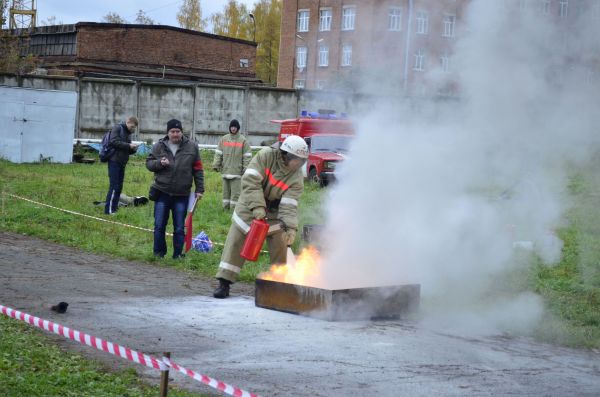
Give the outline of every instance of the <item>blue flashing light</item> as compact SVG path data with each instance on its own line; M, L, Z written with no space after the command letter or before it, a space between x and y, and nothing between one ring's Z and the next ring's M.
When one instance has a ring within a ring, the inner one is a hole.
M347 113L343 112L339 114L339 116L334 113L328 113L310 112L306 110L302 110L301 113L301 117L307 117L315 119L335 120L340 119L347 119L348 117Z

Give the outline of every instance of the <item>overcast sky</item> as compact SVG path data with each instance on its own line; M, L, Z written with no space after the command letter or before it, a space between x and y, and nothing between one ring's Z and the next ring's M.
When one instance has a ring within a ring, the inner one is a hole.
M183 0L130 0L126 1L120 0L86 1L76 0L37 0L37 7L38 16L36 21L40 24L52 16L56 17L56 22L67 24L82 22L101 22L103 16L111 12L115 12L130 22L134 22L137 12L141 9L158 24L177 26L176 15ZM203 17L222 11L228 0L200 0ZM237 0L249 7L257 0Z

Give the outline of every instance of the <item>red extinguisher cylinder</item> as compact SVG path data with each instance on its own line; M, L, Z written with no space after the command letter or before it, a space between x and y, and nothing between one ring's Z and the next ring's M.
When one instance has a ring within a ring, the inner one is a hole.
M246 236L240 255L248 261L256 261L266 238L269 228L269 224L264 220L260 220L254 219L251 224L250 229Z

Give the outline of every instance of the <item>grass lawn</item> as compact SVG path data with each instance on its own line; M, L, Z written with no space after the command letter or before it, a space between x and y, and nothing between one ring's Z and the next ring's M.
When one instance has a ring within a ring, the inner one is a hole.
M77 212L148 229L153 229L153 203L140 207L125 208L109 218L103 214L103 207L92 205L93 201L103 201L108 187L106 164L25 164L17 165L2 161L0 165L1 196L0 209L0 229L26 234L94 252L135 260L154 262L195 271L211 277L216 273L223 246L216 244L213 253L199 253L191 250L184 260L155 259L152 253L152 233L125 227L70 214L9 197L6 193L18 195L32 200ZM205 195L197 207L194 217L194 235L203 229L215 243L224 243L231 221L231 214L221 209L221 179L219 173L205 169ZM153 174L145 168L145 157L133 156L127 166L123 192L130 196L147 195ZM318 223L321 218L319 207L324 190L307 185L303 198L300 203L301 223ZM268 255L263 253L256 263L247 263L240 275L240 281L253 282L257 273L268 269ZM203 162L207 169L212 162L212 151L202 151ZM168 237L168 254L166 258L170 258L172 246ZM172 232L171 222L166 231Z
M99 397L155 397L159 395L158 385L151 387L140 381L134 369L117 372L108 371L99 364L83 358L79 355L62 351L47 339L43 332L25 324L0 315L0 394L5 397ZM200 395L169 388L169 397L191 397Z
M92 205L94 201L103 201L108 187L106 164L13 164L0 159L0 229L29 235L97 253L180 268L210 276L216 273L223 246L216 245L214 252L201 253L191 250L184 260L155 259L152 254L152 233L81 217L9 197L8 193L73 211L106 219L102 207ZM138 381L134 370L118 374L107 373L105 369L74 354L64 354L43 336L43 332L0 315L0 396L158 396L157 387L150 388ZM205 194L195 213L194 232L205 231L213 241L224 243L232 216L221 209L221 177L215 171L205 170ZM145 157L131 157L126 170L124 192L130 196L147 195L153 176L145 167ZM146 206L125 208L109 219L114 221L149 229L153 229L153 203ZM318 208L323 190L307 185L300 211L302 223L317 223L322 216L309 208ZM240 277L240 281L253 281L257 273L268 269L268 255L262 254L257 263L247 263ZM202 151L203 160L207 169L212 161L212 151ZM190 396L195 394L169 391L169 396ZM171 240L167 238L168 248L172 253ZM172 223L166 230L172 231Z
M13 198L6 194L13 194L58 207L106 219L102 207L94 206L91 202L104 200L108 183L106 164L13 164L0 159L0 229L30 235L92 252L133 260L151 262L161 266L172 266L208 276L215 275L223 247L217 245L214 252L203 254L191 250L184 260L155 259L152 254L152 233L77 216ZM515 290L533 290L542 296L548 308L545 320L534 332L539 340L573 347L600 348L600 210L597 204L600 199L600 185L591 173L582 172L573 177L569 190L575 204L566 215L568 225L557 231L564 244L562 261L557 265L550 267L534 262L524 274L513 275ZM44 390L43 395L59 395L146 396L147 388L139 383L132 372L116 375L108 374L74 355L62 356L34 330L8 319L0 318L0 328L3 336L0 341L0 390L15 396L42 395L34 389ZM223 243L230 225L230 214L221 210L220 175L209 169L213 152L203 150L202 154L206 169L205 182L206 193L195 214L194 232L205 231L214 242ZM133 157L127 167L124 192L130 196L147 195L153 175L145 169L144 157ZM300 206L300 224L322 223L322 206L327 190L307 185ZM148 229L153 229L153 206L153 205L123 209L109 219ZM264 253L256 263L247 263L240 276L240 281L252 282L258 272L268 269L268 258ZM102 382L118 386L119 391L113 392ZM76 385L77 393L68 395L71 385ZM46 361L54 363L47 367Z

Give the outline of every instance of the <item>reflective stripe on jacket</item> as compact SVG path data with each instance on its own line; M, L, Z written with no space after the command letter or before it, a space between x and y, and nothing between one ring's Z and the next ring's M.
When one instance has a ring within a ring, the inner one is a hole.
M225 178L239 178L243 173L249 164L252 157L251 149L245 137L238 133L236 134L227 134L220 139L217 149L215 151L215 155L213 163L213 167L219 170Z
M253 218L252 209L258 207L267 207L267 202L274 202L280 199L279 206L268 211L267 216L268 220L282 220L288 228L298 229L297 209L299 200L303 190L304 184L301 170L292 171L285 166L279 148L269 147L261 150L252 160L242 177L242 191L232 218L245 233ZM271 226L270 232L278 228Z

